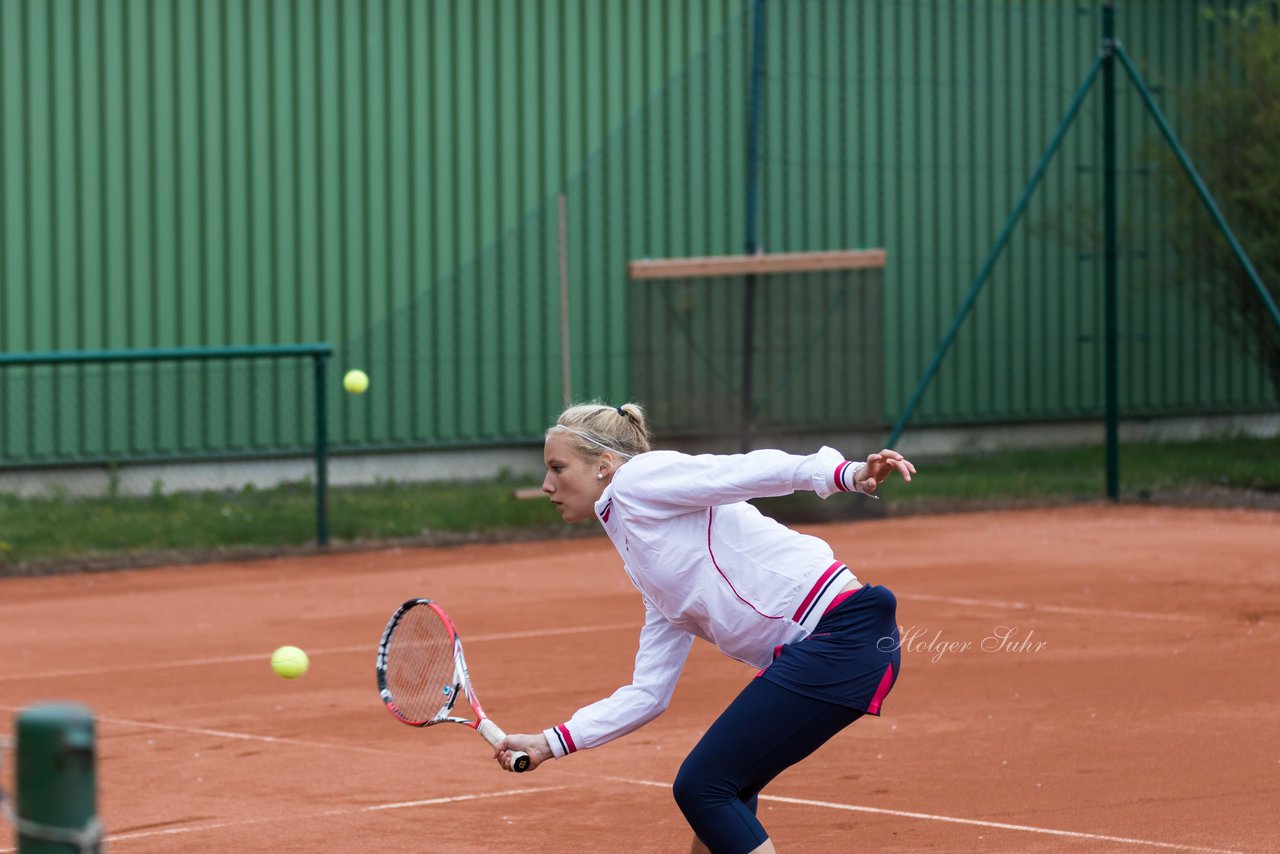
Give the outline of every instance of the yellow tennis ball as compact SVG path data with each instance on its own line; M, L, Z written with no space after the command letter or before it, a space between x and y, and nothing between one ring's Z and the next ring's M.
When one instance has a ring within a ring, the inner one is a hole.
M368 387L369 383L369 379L366 373L359 369L352 369L345 374L343 380L343 385L346 391L353 394L359 394L364 392Z
M271 666L275 673L284 679L295 679L306 673L309 666L309 660L307 654L301 649L295 646L282 646L273 653L271 659Z

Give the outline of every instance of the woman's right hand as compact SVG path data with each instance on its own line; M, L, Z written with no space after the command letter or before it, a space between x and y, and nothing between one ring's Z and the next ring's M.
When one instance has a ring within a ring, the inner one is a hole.
M545 735L540 734L508 734L494 750L494 757L504 770L511 771L512 755L513 751L523 751L529 756L529 765L526 771L532 771L545 761L554 757Z

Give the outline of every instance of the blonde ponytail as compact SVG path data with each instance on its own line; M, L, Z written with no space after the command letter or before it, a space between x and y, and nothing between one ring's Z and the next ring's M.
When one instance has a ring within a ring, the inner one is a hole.
M562 412L554 426L547 431L548 437L554 432L571 435L570 443L583 458L590 460L597 459L607 450L624 459L651 450L652 437L648 429L642 407L634 403L612 406L596 402L571 406Z

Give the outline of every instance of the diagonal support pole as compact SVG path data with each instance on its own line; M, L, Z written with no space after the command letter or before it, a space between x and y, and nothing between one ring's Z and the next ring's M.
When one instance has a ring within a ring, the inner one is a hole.
M1116 42L1114 48L1115 54L1138 91L1145 106L1193 184L1202 202L1215 222L1226 238L1230 246L1261 298L1274 323L1280 328L1280 309L1272 296L1263 283L1256 269L1236 237L1189 157L1156 104L1148 88L1120 43Z
M1016 203L992 249L973 282L964 301L954 317L928 368L919 381L911 397L898 419L886 443L886 447L893 447L900 437L974 304L1036 188L1044 177L1050 163L1060 147L1090 88L1099 74L1104 60L1100 55L1094 61L1039 162L1030 180Z

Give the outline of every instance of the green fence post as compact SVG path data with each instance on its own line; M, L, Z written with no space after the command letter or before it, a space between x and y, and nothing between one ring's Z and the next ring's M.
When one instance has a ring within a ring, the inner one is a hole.
M17 847L20 854L65 854L69 851L96 852L100 850L101 832L96 813L95 754L94 725L91 711L79 705L64 703L49 703L31 707L19 713L17 721Z
M1119 440L1118 300L1117 171L1116 148L1114 6L1108 1L1102 8L1103 103L1104 215L1104 406L1105 428L1105 481L1107 498L1114 500L1119 499Z
M327 494L327 373L328 353L317 353L314 357L316 416L316 434L315 441L317 540L318 546L327 546L329 537Z
M759 183L761 167L761 133L763 100L765 45L765 0L756 0L753 13L752 62L749 116L746 186L746 226L745 253L752 256L761 250L759 230ZM753 385L756 294L757 283L755 273L749 273L744 278L742 398L739 450L744 453L751 451L755 416L754 391Z

